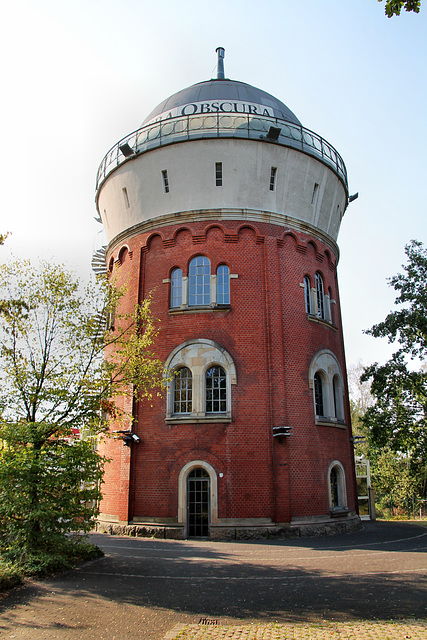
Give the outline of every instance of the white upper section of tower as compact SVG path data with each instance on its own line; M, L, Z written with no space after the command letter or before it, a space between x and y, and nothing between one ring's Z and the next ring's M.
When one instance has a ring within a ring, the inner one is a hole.
M286 105L269 94L247 84L223 78L223 49L219 48L218 78L183 89L159 104L149 115L140 128L119 142L108 152L100 166L97 179L97 206L110 242L119 236L138 233L149 227L160 226L196 218L211 219L257 219L291 227L304 228L335 243L348 199L346 168L341 157L329 143L315 133L304 128L298 119Z

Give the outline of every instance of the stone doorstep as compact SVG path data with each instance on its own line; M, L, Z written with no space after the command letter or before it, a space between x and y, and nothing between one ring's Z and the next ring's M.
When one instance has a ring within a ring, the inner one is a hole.
M213 625L191 624L178 624L165 635L162 640L219 640L226 638L233 640L356 640L360 638L367 640L402 640L406 638L413 640L427 640L427 620L375 621L361 621L341 623L324 622L305 624L290 624L256 623L244 625Z

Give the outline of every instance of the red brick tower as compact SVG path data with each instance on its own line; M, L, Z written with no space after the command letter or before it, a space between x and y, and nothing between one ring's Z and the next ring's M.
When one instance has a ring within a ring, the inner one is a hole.
M100 521L101 527L172 537L238 538L268 535L297 535L351 530L359 525L337 274L339 251L335 240L348 202L347 172L342 158L328 142L302 126L294 114L278 99L245 83L225 79L223 69L224 49L218 48L218 77L182 90L158 105L139 129L116 144L101 162L97 184L97 207L107 234L106 265L129 284L128 299L130 306L154 291L152 311L162 324L156 351L173 375L169 393L149 407L142 404L133 408L137 416L133 429L140 441L124 447L122 441L110 441Z

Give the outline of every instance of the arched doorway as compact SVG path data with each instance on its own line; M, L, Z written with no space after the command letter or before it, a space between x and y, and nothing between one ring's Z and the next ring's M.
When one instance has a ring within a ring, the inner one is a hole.
M188 537L209 537L210 512L210 477L208 472L204 468L196 467L187 475L187 533Z

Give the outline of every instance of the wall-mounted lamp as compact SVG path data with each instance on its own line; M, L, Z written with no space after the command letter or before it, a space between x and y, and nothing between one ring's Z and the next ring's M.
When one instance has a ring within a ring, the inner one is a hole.
M270 126L269 130L265 138L266 140L274 142L277 142L281 132L281 129L277 127Z
M119 430L114 433L117 433L122 434L121 438L124 442L124 446L130 446L131 442L133 441L139 444L140 440L139 436L130 430Z
M282 425L281 425L279 426L273 427L273 437L291 436L292 426Z
M128 143L125 143L121 145L120 144L119 148L121 152L125 157L129 157L135 155L135 151L132 149Z

